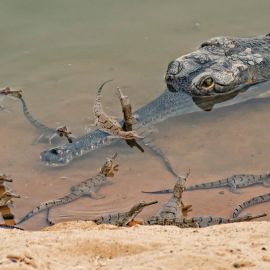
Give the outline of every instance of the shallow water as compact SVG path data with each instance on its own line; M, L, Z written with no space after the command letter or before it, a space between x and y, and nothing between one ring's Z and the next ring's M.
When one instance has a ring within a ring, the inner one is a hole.
M244 4L240 1L204 1L202 5L195 1L163 1L159 0L137 1L85 1L60 0L56 1L18 1L2 1L0 12L0 29L1 33L0 52L1 63L0 76L1 87L9 86L23 89L25 98L33 115L50 127L56 127L60 124L67 124L77 136L85 133L85 126L89 125L88 116L93 120L92 109L97 85L110 78L114 79L103 98L104 108L112 115L121 116L118 102L113 90L119 85L130 98L134 108L138 108L155 98L165 89L164 76L168 63L173 59L194 49L203 41L211 37L223 35L244 36L264 34L269 32L269 15L270 1L262 0L258 3L250 0ZM24 198L15 201L14 211L18 219L42 201L57 198L67 193L70 186L94 175L103 163L104 158L115 151L119 152L120 172L112 179L113 185L106 186L99 192L107 197L101 200L84 198L65 206L56 208L51 211L54 220L59 221L76 218L89 218L106 212L126 210L141 199L149 200L158 198L157 196L142 194L140 190L149 190L172 187L174 180L157 157L148 151L144 155L122 143L95 152L62 168L48 168L39 159L39 153L50 146L41 144L31 145L37 135L36 130L23 117L20 106L16 101L6 101L5 105L12 113L0 112L0 170L14 178L12 188ZM269 129L269 99L261 99L207 113L203 112L172 118L158 125L159 132L155 134L155 141L167 154L177 172L183 174L190 168L192 173L187 183L192 184L216 179L239 173L263 173L269 170L268 158L270 154ZM252 187L243 190L240 195L232 194L226 190L224 195L219 194L220 189L185 193L185 202L193 204L193 215L207 214L229 216L233 208L240 202L253 196L269 192L268 188ZM24 227L34 229L44 225L44 214L39 214L24 224ZM269 203L248 209L249 212L268 211ZM143 216L155 213L159 205L145 210ZM168 196L158 196L160 202L167 200Z

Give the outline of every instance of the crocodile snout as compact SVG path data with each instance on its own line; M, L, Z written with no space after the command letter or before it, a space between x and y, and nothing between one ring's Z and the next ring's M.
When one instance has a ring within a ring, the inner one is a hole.
M165 79L167 86L168 90L174 92L176 91L174 86L174 82L177 74L178 75L179 74L182 68L181 63L177 61L173 61L169 63L166 74Z
M176 61L173 61L169 63L167 70L166 77L168 76L169 77L173 77L178 74L180 73L178 72L180 72L182 68L180 62Z

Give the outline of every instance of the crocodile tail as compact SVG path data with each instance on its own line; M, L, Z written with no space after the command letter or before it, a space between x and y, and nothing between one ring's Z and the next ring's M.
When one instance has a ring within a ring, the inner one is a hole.
M25 230L21 228L16 226L3 224L0 224L0 228L3 229L12 229Z
M34 118L28 109L27 105L24 99L22 98L24 97L19 97L17 98L21 101L22 105L23 112L28 121L35 127L40 130L43 130L50 129L50 128L41 123L36 119Z
M252 206L258 204L270 201L270 193L266 194L251 198L251 199L244 202L238 205L234 210L232 216L234 218L238 217L239 215L244 209Z
M246 215L242 217L238 217L230 219L226 219L224 223L231 223L240 222L249 221L263 217L264 217L268 214L264 213L261 213L263 214L259 214L254 216L250 215Z
M109 80L108 80L101 84L101 85L97 90L97 101L100 101L102 89L103 89L104 85L114 80L111 79Z
M163 189L165 190L153 191L142 191L142 193L153 194L162 194L173 193L173 190L171 189Z
M224 179L220 180L211 182L208 182L200 184L193 185L185 188L185 191L189 191L203 189L207 189L223 187L227 185L228 184L226 179Z
M17 224L20 224L24 222L35 215L43 211L51 208L57 206L69 203L70 202L77 199L78 197L77 195L70 193L72 194L70 194L58 199L45 202L36 207L22 218Z

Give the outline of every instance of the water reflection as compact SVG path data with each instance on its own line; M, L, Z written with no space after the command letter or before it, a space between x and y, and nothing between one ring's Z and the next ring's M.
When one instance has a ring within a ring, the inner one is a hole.
M222 107L231 105L244 102L254 98L270 97L270 81L265 81L267 82L260 83L250 86L242 87L238 89L233 90L228 93L221 94L217 96L212 96L192 97L193 102L200 108L205 111L212 111L215 105L219 103L219 107ZM226 102L229 101L231 102Z

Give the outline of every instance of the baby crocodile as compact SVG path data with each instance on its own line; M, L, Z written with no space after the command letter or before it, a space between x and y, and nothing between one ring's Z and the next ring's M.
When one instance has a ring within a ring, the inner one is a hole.
M231 223L248 221L260 218L266 216L266 214L265 213L253 216L249 215L241 217L231 218L227 218L208 216L195 217L188 219L189 218L177 219L179 218L173 219L167 219L156 217L156 219L152 219L144 221L144 225L173 225L182 228L200 228L205 227L222 224L226 224Z
M13 182L13 180L9 178L5 175L1 175L0 178L0 213L4 221L5 225L10 225L12 226L16 224L15 219L15 217L11 211L10 205L13 205L13 198L20 198L20 196L14 193L8 188L7 188L5 184L8 182Z
M240 188L247 187L252 185L261 184L269 188L270 184L270 174L256 175L247 174L243 174L241 175L234 175L230 177L223 179L211 182L204 183L186 187L185 191L189 191L203 189L219 188L224 187L228 187L231 192L235 193L239 193L238 188ZM142 193L161 194L167 193L171 193L174 191L171 189L166 189L162 190L149 192L144 192Z
M239 103L258 97L262 97L266 90L265 88L258 89L253 87L247 90L247 87L270 79L270 74L269 70L270 62L270 34L252 38L216 38L202 44L200 48L192 53L181 57L169 64L166 77L166 81L168 89L157 98L137 111L135 112L137 121L142 125L147 126L151 126L167 119L173 116L181 115L202 110L198 106L208 110L212 108L215 103L218 107L222 107ZM45 151L41 153L41 160L52 166L66 165L74 159L106 145L112 143L107 133L99 130L96 130L76 139L73 144L67 144L51 149ZM209 98L197 98L205 95L210 95ZM190 95L191 94L196 103L195 105ZM177 91L176 93L170 91Z
M64 127L60 127L56 129L57 132L60 137L64 137L69 141L67 142L71 143L73 142L73 138L74 138L72 134L72 132L70 132L66 126L62 126Z
M233 214L232 213L233 218L238 217L238 216L244 209L252 206L258 204L268 202L270 201L270 193L266 193L268 194L265 194L251 198L251 199L244 202L240 204L234 209Z
M142 138L134 131L124 131L119 122L108 115L104 112L101 103L101 93L103 86L107 83L111 81L111 80L104 82L98 89L96 98L96 102L94 105L94 114L96 118L95 123L96 126L101 130L111 135L122 138L126 140L132 140L138 138Z
M158 219L179 219L186 215L190 211L192 206L190 205L185 206L183 202L182 201L182 194L185 188L185 183L189 173L188 173L186 177L179 177L173 189L173 194L171 198L164 204L156 215L150 218L150 220L152 219L156 220L158 216Z
M110 214L103 216L99 217L93 221L97 224L110 224L118 226L128 226L129 223L133 221L136 216L144 209L144 207L158 203L156 202L158 201L153 201L148 203L143 201L141 202L136 204L127 212L118 213L114 214Z
M117 155L116 153L110 158L108 158L98 174L97 175L86 180L77 185L71 187L69 194L61 198L54 200L49 201L42 203L31 211L18 222L17 225L24 222L38 213L47 210L47 222L50 224L54 223L49 220L49 209L53 207L61 205L66 204L79 198L86 195L91 197L97 199L103 198L103 196L96 194L102 185L109 183L106 177L113 177L115 171L118 171L118 165L115 161Z

